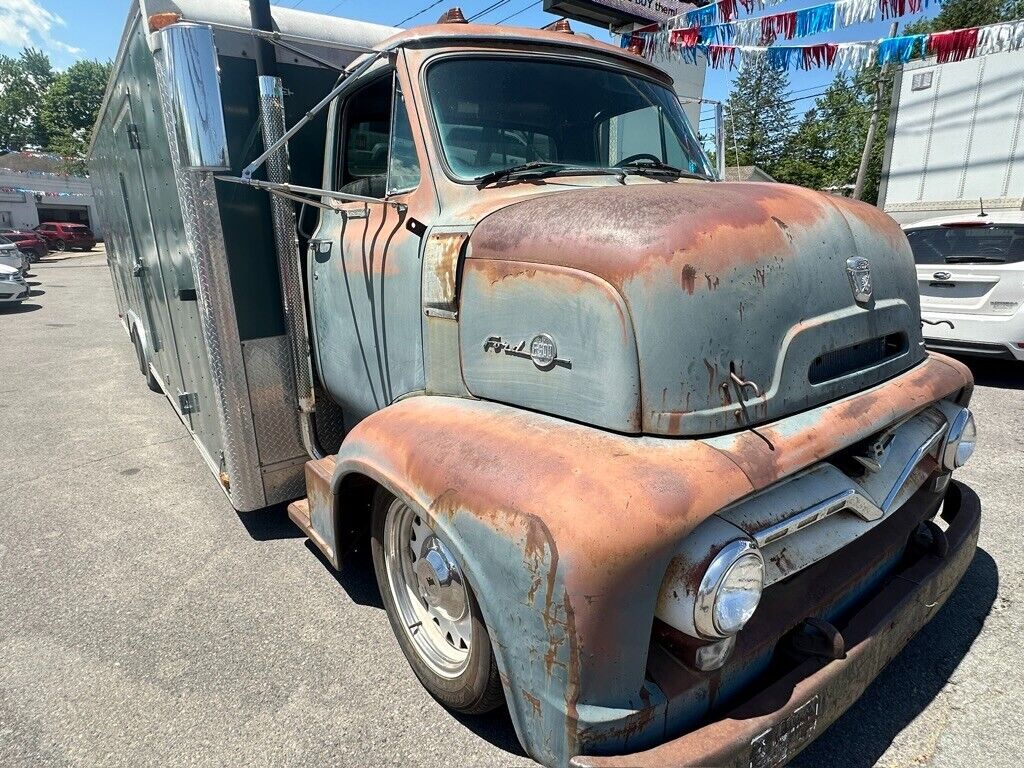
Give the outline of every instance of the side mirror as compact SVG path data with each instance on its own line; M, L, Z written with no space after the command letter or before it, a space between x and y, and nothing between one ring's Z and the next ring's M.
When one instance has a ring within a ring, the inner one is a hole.
M183 166L191 169L212 171L229 169L230 165L220 88L216 49L212 29L208 26L186 23L175 23L158 32L162 50L162 57L171 95L173 126L169 126L176 134Z

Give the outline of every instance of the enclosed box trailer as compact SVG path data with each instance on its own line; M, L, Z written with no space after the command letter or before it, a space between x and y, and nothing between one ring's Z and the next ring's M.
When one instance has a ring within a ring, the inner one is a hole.
M237 510L251 510L304 495L303 467L313 443L333 454L341 441L341 415L328 397L320 398L320 415L304 441L301 398L313 379L301 375L303 352L293 355L288 334L288 321L304 322L302 293L283 294L271 201L264 191L214 183L214 172L237 173L264 150L256 44L248 3L241 0L138 0L132 4L89 152L89 163L100 214L107 229L106 246L120 314L152 388L164 391ZM284 119L291 125L317 103L337 81L340 68L396 31L386 27L280 8L274 10L273 28L282 44L276 47L277 69L286 92ZM327 115L320 115L289 143L292 180L298 184L320 184ZM152 50L159 40L176 41L173 31L147 36L150 19L207 25L215 36L216 60L204 60L193 51ZM227 156L203 157L207 172L181 172L178 154L183 151L213 152L213 141L201 142L209 132L226 136ZM169 84L175 76L195 83L193 104L177 104ZM212 81L219 83L220 99L204 98L202 69L216 68ZM301 234L296 243L283 243L285 254L306 245Z
M878 205L903 226L934 217L957 215L970 211L1004 209L1021 210L1024 200L1024 50L982 56L964 61L939 64L933 59L904 65L895 78Z

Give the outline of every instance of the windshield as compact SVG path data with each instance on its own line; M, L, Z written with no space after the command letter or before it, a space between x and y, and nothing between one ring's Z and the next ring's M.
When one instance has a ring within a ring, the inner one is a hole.
M530 163L555 163L586 168L605 169L634 162L658 163L711 178L710 166L672 90L627 72L567 61L515 58L461 57L439 61L428 69L427 85L444 155L454 175L467 181L505 168Z
M1024 261L1024 225L971 224L922 228L906 232L917 264L971 263L1016 263Z

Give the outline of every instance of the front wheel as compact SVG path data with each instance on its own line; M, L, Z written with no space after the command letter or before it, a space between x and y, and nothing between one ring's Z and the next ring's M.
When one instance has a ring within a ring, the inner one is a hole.
M484 713L502 705L503 694L496 663L482 616L473 592L453 554L430 527L426 517L383 489L379 489L374 498L371 548L377 581L392 628L411 667L426 689L445 706L466 714Z

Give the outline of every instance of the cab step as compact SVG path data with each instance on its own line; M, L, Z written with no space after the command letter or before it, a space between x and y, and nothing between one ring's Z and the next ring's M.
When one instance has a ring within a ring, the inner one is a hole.
M323 529L332 523L334 508L331 483L336 463L333 455L322 459L308 461L305 465L305 474L307 497L291 502L287 507L289 517L336 568L340 568L340 562L334 550L327 542L317 528ZM320 525L315 527L315 522Z

